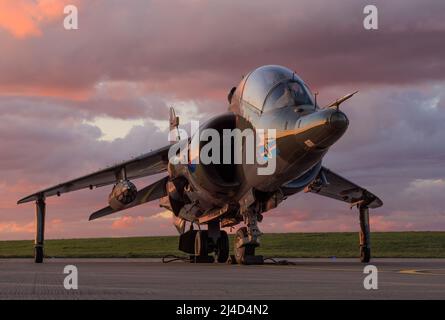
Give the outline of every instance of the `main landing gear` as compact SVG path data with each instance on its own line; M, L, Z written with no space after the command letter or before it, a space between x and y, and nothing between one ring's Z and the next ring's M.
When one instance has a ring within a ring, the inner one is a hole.
M197 230L191 229L180 236L179 250L190 254L190 262L199 263L213 263L215 260L219 263L226 263L229 257L229 239L227 233L219 228L219 222L209 223L208 230ZM208 255L213 253L214 256Z
M179 249L190 254L190 262L202 262L213 263L215 260L219 263L225 263L229 257L229 240L226 232L219 229L219 222L214 223L210 223L208 230L195 230L191 229L180 236L180 240ZM236 233L234 243L234 255L231 261L240 264L250 265L255 264L264 264L263 256L255 255L255 250L260 244L259 238L262 234L258 227L258 223L262 218L261 214L256 213L256 211L249 209L243 216L246 226L239 228ZM369 209L367 205L358 204L359 211L360 229L359 235L360 245L360 261L364 263L369 263L371 259L370 225L369 220ZM215 256L209 256L212 252Z
M221 229L218 221L208 223L208 230L195 230L192 228L188 231L180 235L179 250L190 254L190 262L201 263L213 263L215 260L219 263L226 263L229 257L229 239L227 233ZM234 255L231 262L234 263L251 265L252 264L263 264L264 261L263 256L255 255L255 250L260 244L259 238L262 234L258 227L258 222L262 220L262 216L255 210L251 208L245 211L243 215L244 222L246 226L239 228L235 236L234 247Z

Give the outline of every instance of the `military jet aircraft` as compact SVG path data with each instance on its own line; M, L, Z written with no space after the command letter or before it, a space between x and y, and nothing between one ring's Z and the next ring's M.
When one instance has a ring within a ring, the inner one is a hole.
M290 69L275 65L268 65L257 68L242 78L238 86L231 89L228 95L229 106L228 111L205 122L200 129L211 129L223 135L226 129L251 130L256 133L261 129L273 129L275 133L275 144L271 153L271 147L263 140L266 157L275 157L275 169L273 174L266 175L257 173L264 163L247 163L245 155L246 139L240 144L231 143L229 149L235 152L240 151L244 154L241 163L230 162L200 163L170 161L181 153L183 147L192 144L193 139L178 139L166 146L133 159L73 180L36 192L18 201L18 205L30 201L36 201L36 216L35 263L41 263L43 259L45 208L45 198L85 188L93 189L113 184L108 200L108 206L91 214L90 221L102 217L158 199L161 206L172 212L173 222L179 233L179 249L193 257L195 262L226 262L229 258L229 242L227 233L221 228L232 227L244 223L236 232L232 260L240 264L262 264L262 257L255 255L255 249L259 246L261 233L258 225L263 219L263 214L277 206L292 195L301 191L309 192L339 200L359 209L360 235L360 257L362 262L369 262L371 254L370 247L369 208L382 207L382 201L374 194L328 169L322 165L322 161L329 149L345 132L349 124L347 116L339 108L340 104L353 96L350 94L323 108L317 104L316 98L302 79ZM165 177L138 191L131 180L160 173L167 173ZM172 108L170 114L170 127L172 131L178 128L179 120ZM203 148L209 141L199 140L199 148ZM179 147L177 152L168 152L174 147Z

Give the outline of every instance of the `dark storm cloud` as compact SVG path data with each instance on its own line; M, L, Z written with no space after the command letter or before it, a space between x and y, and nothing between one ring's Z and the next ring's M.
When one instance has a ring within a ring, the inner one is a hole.
M82 5L80 12L80 29L72 32L63 31L59 19L41 27L43 35L18 41L6 33L0 34L2 43L0 83L4 86L30 87L89 88L99 81L120 80L145 82L150 90L170 91L178 95L196 98L212 95L222 98L231 85L238 83L240 75L259 65L277 63L293 68L316 87L346 83L417 83L422 81L445 79L444 59L445 5L442 1L375 1L380 13L379 31L366 31L363 27L363 8L368 1L243 1L191 1L130 1L125 3L106 0Z

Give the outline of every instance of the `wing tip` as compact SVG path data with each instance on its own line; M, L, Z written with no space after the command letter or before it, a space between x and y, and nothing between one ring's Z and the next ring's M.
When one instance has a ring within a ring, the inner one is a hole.
M383 205L383 201L379 198L377 196L375 200L377 203L375 207L376 208L382 207Z
M96 212L94 213L93 213L89 216L88 221L91 221L99 218L101 216L98 216Z
M36 195L30 195L32 196L28 196L21 199L17 201L17 205L18 205L29 202L33 200L34 200L35 196Z
M34 201L40 198L45 198L45 193L43 192L39 192L32 194L20 199L20 200L17 201L17 205L29 202Z

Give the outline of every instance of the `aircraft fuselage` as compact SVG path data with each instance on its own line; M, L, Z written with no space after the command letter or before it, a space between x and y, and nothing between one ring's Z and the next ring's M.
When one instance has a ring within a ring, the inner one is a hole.
M227 113L213 118L202 125L197 135L206 129L216 130L222 138L226 129L254 132L275 129L275 139L270 145L263 140L262 147L274 161L273 173L267 174L258 173L268 165L256 162L250 163L246 161L249 150L247 140L243 138L240 151L239 146L232 142L231 151L242 152L242 163L223 164L223 159L217 164L189 163L185 164L169 165L169 173L174 182L172 199L183 203L187 209L180 205L172 211L182 220L207 222L227 216L234 223L240 220L239 208L246 204L247 207L255 205L263 212L272 209L289 195L300 191L315 178L321 167L322 159L332 145L341 137L348 127L348 120L345 114L336 108L320 109L316 104L309 90L302 80L290 70L275 66L265 66L254 71L243 79L236 89L232 90L229 96L229 109ZM261 81L261 77L274 78L274 73L277 80L265 85ZM214 210L219 210L225 206L226 210L218 215ZM201 140L199 144L201 150L207 144ZM220 144L227 147L227 143L221 139ZM194 157L190 156L190 163Z

